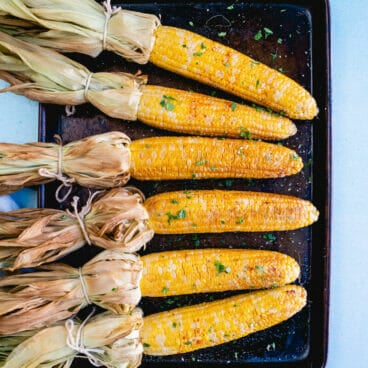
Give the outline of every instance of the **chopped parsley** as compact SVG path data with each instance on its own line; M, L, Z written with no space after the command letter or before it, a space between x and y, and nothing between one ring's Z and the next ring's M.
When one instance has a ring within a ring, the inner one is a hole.
M193 27L194 25L195 24L191 21L189 21L188 24Z
M169 288L165 286L165 287L162 288L162 292L165 296L168 292L169 290Z
M173 111L175 109L175 105L174 105L173 101L177 101L174 97L166 95L163 95L163 99L160 101L160 105L166 109L168 111Z
M225 272L226 273L230 273L231 269L228 267L222 264L218 261L216 260L214 263L215 268L216 268L218 276L221 273Z
M283 42L284 41L280 38L278 38L277 41L278 44L282 44Z
M240 224L244 223L244 218L240 218L236 223L236 224Z
M237 103L233 102L231 105L231 110L234 112L235 111L237 107Z
M193 56L198 56L198 57L203 55L203 52L195 52L194 51Z
M206 164L206 161L204 160L199 160L201 161L197 161L195 164L195 166L201 166Z
M266 234L263 235L263 239L264 239L272 243L274 243L276 240L276 236L274 234L270 233Z
M263 273L264 271L262 266L260 265L256 265L255 267L258 273Z
M275 60L277 57L277 52L273 53L271 53L272 60Z
M172 202L170 203L174 204L178 204L178 201L175 199L174 199L170 201Z
M205 44L204 43L203 41L200 46L202 50L206 49L207 48Z
M234 4L233 4L229 6L225 9L229 10L233 10L234 8Z
M182 209L178 211L176 215L171 214L170 212L166 213L166 214L168 217L168 223L171 224L171 221L174 220L182 219L186 217L186 211L183 209Z
M225 37L227 34L227 32L219 32L218 35L218 37Z
M259 41L261 38L262 40L263 35L261 30L259 30L256 34L255 33L254 40Z
M143 345L143 347L150 347L150 344L144 342Z
M273 31L270 29L266 27L264 27L264 38L266 39L271 35L273 35Z

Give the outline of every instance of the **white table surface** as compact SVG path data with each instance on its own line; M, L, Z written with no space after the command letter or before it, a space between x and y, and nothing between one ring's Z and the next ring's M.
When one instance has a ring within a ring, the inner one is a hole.
M332 55L333 107L332 127L333 131L333 192L332 201L333 211L331 252L332 256L331 281L330 322L328 368L368 368L368 309L366 303L368 299L368 289L365 283L368 258L368 244L367 240L368 218L366 207L368 200L368 191L366 187L368 183L368 142L367 94L368 82L368 0L330 0L332 28ZM38 104L23 98L9 93L0 95L0 141L23 142L37 140ZM13 196L20 206L35 205L35 194L28 188L25 194ZM0 82L0 87L6 85Z

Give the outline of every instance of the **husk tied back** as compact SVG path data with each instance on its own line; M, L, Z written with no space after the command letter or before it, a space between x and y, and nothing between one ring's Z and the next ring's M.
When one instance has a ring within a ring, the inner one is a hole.
M102 6L94 0L85 0L76 2L63 0L9 0L0 2L0 22L4 25L3 30L17 35L28 41L64 52L74 52L83 53L95 57L104 50L111 51L129 60L142 64L147 63L155 40L154 33L161 21L154 15L125 10L110 5L110 0L104 1Z
M54 368L68 368L76 356L83 356L94 360L95 364L112 368L134 368L140 365L143 351L143 347L140 340L140 330L143 324L142 311L136 307L130 314L117 315L107 312L94 316L81 327L81 323L68 321L67 323L61 323L51 327L0 337L0 368L20 368L31 367ZM69 340L76 340L79 331L83 345L83 351L78 351Z
M130 179L130 152L129 148L130 140L125 134L118 132L110 132L85 138L81 140L69 143L64 146L54 143L38 143L20 144L0 143L0 195L10 193L27 186L36 185L58 179L63 180L63 176L67 176L69 185L73 183L92 188L108 188L122 186Z
M26 96L31 99L44 103L48 103L64 105L78 105L89 102L106 114L112 117L128 120L136 120L138 107L141 96L140 86L146 83L146 76L135 76L125 73L112 73L102 72L92 73L84 66L54 51L25 42L0 32L0 77L13 86L3 89L2 92L11 91Z
M87 241L77 217L72 212L53 209L41 209L21 209L9 212L0 212L0 268L11 270L28 267L34 267L44 263L53 261L83 246ZM83 225L90 241L94 244L106 249L112 249L119 248L126 252L133 252L138 250L148 242L153 236L153 232L148 222L148 214L143 205L143 196L133 188L116 188L102 195L93 201L88 213L84 216Z
M64 264L53 264L40 271L23 274L7 276L0 279L0 334L9 334L36 328L40 328L70 317L89 304L94 304L118 314L126 313L139 303L141 296L139 285L142 273L142 263L137 255L124 253L120 250L107 250L99 254L79 269Z

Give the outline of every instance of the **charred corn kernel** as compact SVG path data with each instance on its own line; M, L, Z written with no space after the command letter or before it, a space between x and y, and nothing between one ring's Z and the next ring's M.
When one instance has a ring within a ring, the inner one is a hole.
M298 119L311 119L319 112L315 101L308 91L291 79L271 68L233 49L189 31L173 27L159 26L155 32L155 42L149 60L157 66L210 85L259 104L266 106L276 111L282 111L291 118Z
M275 178L295 174L301 170L303 165L301 158L292 150L286 147L274 144L256 141L247 141L235 139L221 139L198 137L155 137L142 139L132 142L130 147L131 153L131 176L136 179L143 180L197 179L216 178Z
M294 285L290 285L274 289L249 293L244 295L239 295L221 300L171 310L151 315L144 318L144 325L142 329L142 339L144 347L144 353L148 355L167 355L183 353L214 346L234 340L283 322L297 313L306 305L306 292L304 288Z
M150 215L150 223L156 234L215 233L242 231L247 232L292 230L310 225L318 219L318 210L308 201L296 197L284 195L258 192L215 190L198 190L194 191L181 191L162 193L148 198L144 205Z
M142 295L154 297L209 292L216 292L232 290L257 289L275 287L291 283L297 279L300 273L300 268L297 262L292 258L279 252L262 250L222 249L199 249L195 250L169 251L150 254L142 257L143 265L143 276L140 284Z
M274 140L285 139L295 134L297 130L295 124L285 117L232 102L196 93L158 86L142 86L142 95L138 109L138 119L147 124L158 128L195 135L222 136Z

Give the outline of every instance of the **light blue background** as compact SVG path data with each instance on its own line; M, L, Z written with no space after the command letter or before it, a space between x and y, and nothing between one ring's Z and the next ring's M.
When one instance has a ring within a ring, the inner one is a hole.
M333 115L332 119L333 137L333 212L331 253L332 257L331 282L330 326L328 368L368 368L368 305L368 289L366 285L368 274L368 217L367 213L368 191L368 111L368 100L367 96L368 84L368 0L331 0L332 44ZM0 95L0 141L24 142L37 140L38 104L11 94ZM27 195L31 203L35 204L35 196L29 195L29 189ZM22 199L21 206L26 205Z

